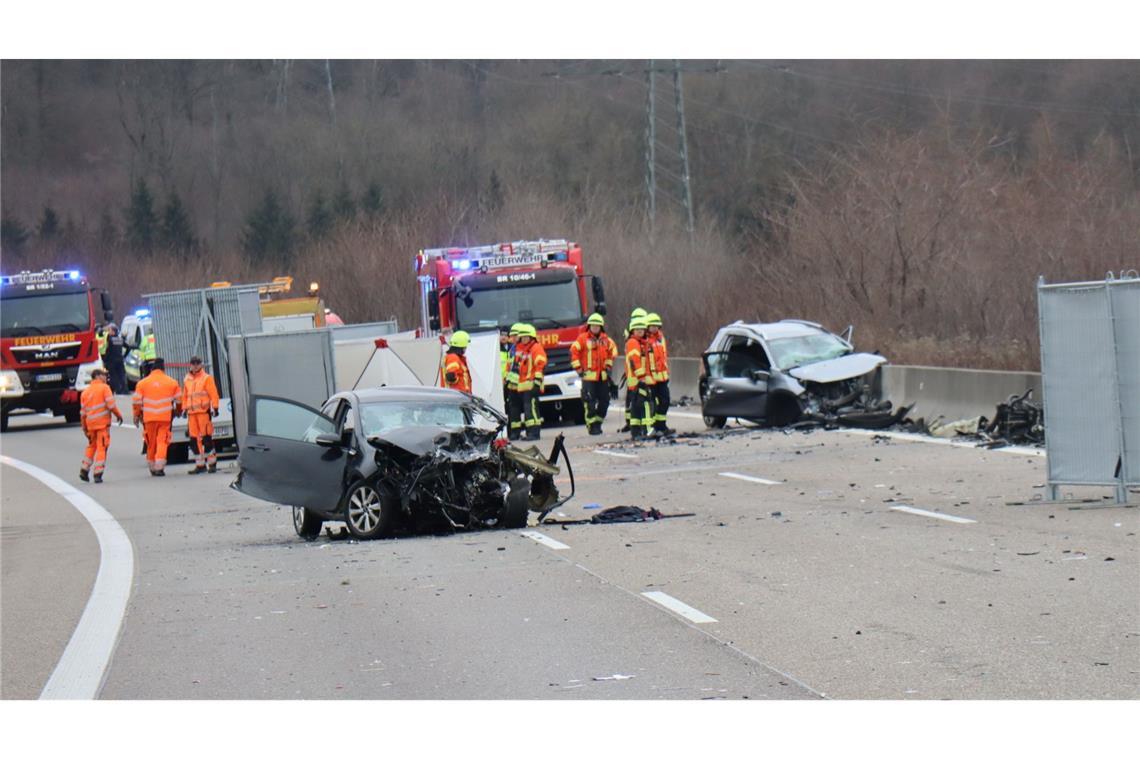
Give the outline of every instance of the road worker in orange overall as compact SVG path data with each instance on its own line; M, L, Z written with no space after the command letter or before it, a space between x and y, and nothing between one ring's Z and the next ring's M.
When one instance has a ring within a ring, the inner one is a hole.
M121 425L124 419L116 404L113 392L107 382L107 372L101 368L93 370L91 383L80 395L80 416L83 431L88 441L79 476L82 481L89 482L89 472L95 483L102 483L108 449L110 444L110 428L112 414Z
M188 420L188 433L190 440L190 449L195 455L195 467L188 472L193 475L209 472L213 473L217 471L217 459L213 439L213 425L212 418L218 416L219 396L214 378L204 371L202 358L193 355L190 360L191 369L184 379L182 397L182 409Z
M181 390L178 381L166 374L164 359L160 357L152 360L150 373L137 384L133 398L133 413L135 425L144 425L147 445L147 462L152 476L165 476L167 450L171 439L171 426L174 415L181 412Z

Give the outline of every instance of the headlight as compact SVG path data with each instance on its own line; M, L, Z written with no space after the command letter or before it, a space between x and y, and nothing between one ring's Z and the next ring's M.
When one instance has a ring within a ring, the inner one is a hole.
M24 395L24 389L17 373L11 370L0 371L0 396L7 397L17 397Z
M91 382L91 374L94 370L103 368L103 364L101 360L96 361L79 365L75 386L76 390L82 390L89 386Z

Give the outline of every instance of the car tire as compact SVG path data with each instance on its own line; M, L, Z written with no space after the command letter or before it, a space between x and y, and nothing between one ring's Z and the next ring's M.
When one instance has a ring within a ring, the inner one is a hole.
M800 419L802 412L799 402L789 394L780 393L769 395L766 412L765 421L769 426L780 428L792 425Z
M375 484L365 481L358 481L351 486L345 499L344 510L345 521L350 534L359 539L371 539L390 535L395 525L399 508L397 500Z
M505 500L500 519L501 526L505 528L526 528L529 512L531 483L525 478L520 477L510 481L510 491Z
M303 507L293 506L293 523L295 531L297 535L307 541L311 541L317 538L320 534L323 523L323 519L313 512Z
M721 429L725 427L727 421L726 417L702 415L704 423L708 428L715 429Z

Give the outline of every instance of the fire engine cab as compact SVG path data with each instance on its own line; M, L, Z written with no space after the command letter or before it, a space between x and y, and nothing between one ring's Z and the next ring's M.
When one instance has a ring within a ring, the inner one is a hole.
M556 417L582 422L581 389L578 376L571 368L569 348L588 317L586 280L590 278L595 311L605 314L604 286L600 277L585 274L581 246L563 239L544 239L474 246L424 249L415 258L415 270L420 288L421 334L428 336L462 329L471 333L499 330L518 322L533 324L548 357L543 395L543 417L548 421Z
M78 422L80 417L79 394L90 382L91 371L102 366L95 332L98 314L101 309L105 322L114 319L109 293L91 288L86 277L76 270L59 271L44 270L0 276L0 409L3 430L7 430L10 410L25 409L62 415L69 422Z

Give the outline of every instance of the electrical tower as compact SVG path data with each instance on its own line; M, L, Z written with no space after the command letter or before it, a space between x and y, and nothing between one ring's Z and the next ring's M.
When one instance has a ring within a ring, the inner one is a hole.
M669 69L658 67L655 61L649 60L646 72L646 83L647 87L645 143L646 179L648 211L651 237L655 235L658 215L657 190L660 175L665 191L663 197L670 199L679 206L684 226L692 241L694 224L684 109L683 84L680 61L675 60L671 69L673 89L672 114L667 113L668 107L658 109L656 73L670 73ZM658 122L675 132L677 148L673 149L666 143L659 143L657 137Z

